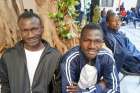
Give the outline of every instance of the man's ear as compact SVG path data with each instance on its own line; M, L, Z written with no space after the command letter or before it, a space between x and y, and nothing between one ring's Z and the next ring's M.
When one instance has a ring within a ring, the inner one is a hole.
M17 32L17 36L21 39L19 40L22 40L22 33L19 29Z

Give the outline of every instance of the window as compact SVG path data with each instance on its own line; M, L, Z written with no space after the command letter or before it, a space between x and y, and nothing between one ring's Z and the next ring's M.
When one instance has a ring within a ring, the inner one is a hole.
M114 0L101 0L101 6L104 7L113 7Z

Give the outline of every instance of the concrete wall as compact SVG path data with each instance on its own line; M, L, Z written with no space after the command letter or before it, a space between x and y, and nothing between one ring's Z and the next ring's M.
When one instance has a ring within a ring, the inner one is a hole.
M127 10L131 9L131 7L136 7L137 3L137 0L121 0L120 4L122 4L122 2L124 2L124 6L126 9ZM114 2L113 7L106 7L107 11L109 9L113 9L115 11L117 7L118 9L119 4L119 0L114 0ZM101 4L101 0L100 1L100 6ZM140 0L138 0L139 2L140 5ZM101 8L102 8L102 7L101 6Z
M23 2L24 8L29 9L33 9L35 12L37 10L36 7L35 1L33 0L22 0Z
M137 0L137 6L140 6L140 0Z
M127 10L131 9L133 7L134 9L137 5L137 0L121 0L121 3L124 2L124 6L126 9Z

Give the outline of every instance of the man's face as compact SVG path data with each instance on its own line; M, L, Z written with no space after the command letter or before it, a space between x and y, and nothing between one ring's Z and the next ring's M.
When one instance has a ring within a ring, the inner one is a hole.
M107 24L108 27L115 31L119 31L118 30L120 27L121 22L118 16L111 16L108 21Z
M87 31L83 33L83 35L80 40L80 45L81 49L87 58L90 60L95 58L98 52L101 48L103 43L103 38L102 33L98 30L93 30L95 31L91 30L87 30Z
M34 17L30 18L22 19L19 21L19 27L21 31L22 40L24 41L24 46L28 47L29 48L36 47L40 45L42 33L43 33L43 26L41 24L40 20L38 18Z

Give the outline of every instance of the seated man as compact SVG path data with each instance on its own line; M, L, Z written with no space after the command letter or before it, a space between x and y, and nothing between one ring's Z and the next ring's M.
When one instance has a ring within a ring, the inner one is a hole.
M114 60L113 56L111 52L104 48L102 48L103 42L103 35L99 25L91 24L87 24L82 30L80 38L80 45L75 47L70 50L63 56L61 66L62 86L62 93L109 93L120 93L119 91L119 87L118 74L116 69Z
M118 31L118 30L120 26L120 20L118 16L113 12L108 15L107 16L106 21L106 25L102 25L103 31L104 33L104 37L105 43L107 46L108 47L113 51L115 60L116 62L118 72L120 72L120 71L122 67L127 71L133 73L135 73L140 74L140 50L139 52L136 48L123 33Z

